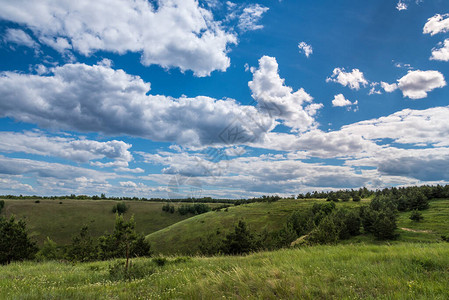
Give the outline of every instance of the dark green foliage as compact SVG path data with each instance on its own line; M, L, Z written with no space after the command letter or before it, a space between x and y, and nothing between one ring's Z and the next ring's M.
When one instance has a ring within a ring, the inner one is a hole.
M12 215L8 221L4 218L0 218L0 264L8 264L13 261L19 261L21 260L32 259L38 250L34 242L31 241L27 234L26 225L25 221L21 220L20 219L17 223Z
M386 212L380 212L373 226L374 230L373 233L375 237L381 240L392 239L396 238L398 236L394 233L397 227L396 222L396 218L394 217L390 214Z
M449 235L441 235L442 240L446 242L449 242Z
M346 193L343 193L340 197L340 198L343 202L347 202L349 201L351 197L350 198L350 194Z
M414 212L413 210L410 216L410 220L417 222L419 222L424 219L423 215L418 210L414 210Z
M339 237L339 228L337 224L335 224L333 216L326 216L319 224L315 229L311 231L307 238L307 241L313 244L334 244L338 241Z
M336 193L332 192L330 192L327 198L327 202L328 201L338 202L339 201L338 196Z
M202 203L198 203L200 204L186 205L181 205L178 209L179 214L183 215L190 214L188 213L196 215L208 212L212 209L207 205Z
M48 237L47 238L47 239L36 255L36 259L40 261L52 260L56 260L61 259L64 257L62 248L58 247L58 245Z
M167 263L167 259L164 257L155 257L151 260L158 266L163 266Z
M274 247L272 248L279 248L286 247L290 246L292 242L296 240L299 236L293 227L294 226L290 223L286 223L283 228L277 232L276 236L277 236ZM261 244L267 244L265 243L267 242L263 243Z
M36 205L37 204L40 203L40 200L35 200Z
M377 238L382 240L389 239L393 239L397 237L395 233L397 226L396 222L397 216L396 202L388 196L377 196L372 201L369 206L361 207L360 211L360 215L365 232L371 233Z
M150 255L150 245L145 241L145 237L141 234L137 234L135 230L135 222L133 216L127 223L121 215L117 215L113 233L102 236L99 239L99 258L104 259L130 257L146 256Z
M256 240L255 235L251 233L247 227L246 223L243 221L239 221L235 227L233 232L229 233L224 240L223 245L221 252L225 254L230 254L235 255L248 253L257 250L257 244Z
M353 201L356 202L360 202L361 201L361 197L358 195L353 195L352 198Z
M113 206L112 211L114 213L119 213L117 214L121 215L127 212L129 208L124 202L120 202Z
M96 240L89 235L89 229L86 225L81 228L80 233L72 237L72 242L67 248L67 258L72 261L78 261L83 262L96 260L98 257L98 244Z
M5 201L4 200L0 200L0 214L5 205Z
M339 235L339 239L343 240L360 234L361 221L359 212L352 210L343 209L335 210L331 216L338 229Z
M174 205L169 205L171 204L167 203L164 206L163 204L162 211L166 212L173 213L175 212L175 208Z

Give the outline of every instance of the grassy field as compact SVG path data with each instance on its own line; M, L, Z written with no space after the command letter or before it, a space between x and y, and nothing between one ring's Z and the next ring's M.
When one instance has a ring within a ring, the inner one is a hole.
M147 236L154 252L168 255L179 254L197 254L200 239L212 234L218 234L222 236L233 229L234 225L240 220L245 220L252 231L260 232L266 228L268 231L277 230L286 222L286 218L294 211L309 208L315 203L323 203L325 200L282 200L272 203L256 203L239 206L231 207L227 211L211 212L182 221L155 232ZM424 220L420 222L414 222L409 219L410 212L400 213L398 220L398 228L397 232L401 236L395 241L376 241L372 235L360 235L343 243L372 243L376 244L410 242L435 242L441 240L441 234L449 235L449 199L431 201L429 209L422 212ZM365 200L360 203L348 202L337 202L337 207L344 207L353 208L368 203L369 200Z
M114 262L97 262L72 265L67 263L49 262L45 263L23 262L0 267L0 299L220 299L419 299L449 299L449 291L447 281L449 274L449 243L411 244L404 243L392 245L354 245L320 246L258 253L242 257L219 257L205 258L197 257L182 259L168 258L168 262L163 266L157 266L150 258L134 260L134 266L140 266L148 271L147 275L131 281L121 280L117 281L110 277L109 266Z
M325 200L294 200L290 199L269 203L265 202L242 205L233 207L229 207L227 211L223 209L220 211L203 214L177 223L146 236L152 246L153 252L165 254L197 254L200 238L204 238L211 234L216 234L223 235L232 230L236 223L240 220L244 220L249 226L252 231L262 232L265 228L270 231L280 229L286 221L286 219L293 211L298 210L306 209L310 207L315 203L323 203ZM339 202L336 207L355 207L361 205L360 203L350 202Z
M40 203L35 203L35 200L5 200L5 207L0 215L7 216L13 214L18 218L25 218L31 236L40 244L45 240L47 236L59 244L65 244L70 242L73 235L79 232L80 228L85 224L89 226L92 235L96 237L101 235L108 231L112 231L115 219L115 215L112 211L112 207L118 202L107 200L75 200L68 199L64 200L40 200ZM188 218L193 215L188 215L182 216L177 213L172 214L161 211L164 203L160 202L125 201L130 206L124 217L129 218L134 214L135 218L137 231L146 234L154 232Z

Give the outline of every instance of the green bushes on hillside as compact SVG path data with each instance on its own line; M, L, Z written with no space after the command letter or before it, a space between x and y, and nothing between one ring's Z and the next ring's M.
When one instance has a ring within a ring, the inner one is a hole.
M125 204L127 203L122 202L115 204L112 209L112 212L121 215L127 212L129 208L129 206Z
M0 264L8 264L13 261L32 259L38 250L34 242L31 241L29 237L26 228L26 222L22 220L16 221L13 215L9 220L4 218L0 218Z

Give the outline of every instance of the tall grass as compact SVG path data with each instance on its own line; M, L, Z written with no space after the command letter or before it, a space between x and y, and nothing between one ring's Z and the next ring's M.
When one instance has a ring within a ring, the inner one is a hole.
M0 267L0 299L180 299L217 299L221 298L242 299L299 299L449 299L449 291L447 287L449 275L449 243L419 244L404 244L390 245L354 245L322 246L258 253L242 257L222 257L182 259L168 258L166 263L162 265L151 259L137 259L132 263L152 269L142 278L129 281L112 279L108 267L115 262L99 262L74 265L56 262L38 263L26 262Z

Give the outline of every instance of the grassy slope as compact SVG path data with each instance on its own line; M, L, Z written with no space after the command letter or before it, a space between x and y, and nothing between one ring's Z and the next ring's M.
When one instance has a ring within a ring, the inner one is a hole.
M73 265L53 262L43 263L16 263L6 266L0 266L0 299L169 299L217 299L221 298L244 299L427 299L448 299L447 279L449 275L449 243L417 244L404 243L393 245L351 245L323 246L258 253L244 257L227 257L195 258L179 263L169 263L162 267L157 267L148 259L134 260L136 265L145 263L156 270L152 275L129 282L122 281L112 282L108 274L108 266L111 262L99 262Z
M294 210L306 208L317 202L321 202L325 200L283 200L273 203L256 203L234 207L230 207L228 211L212 212L194 217L180 222L146 236L156 253L171 254L197 254L200 237L206 237L210 234L216 234L218 229L219 234L223 236L232 229L238 220L243 219L248 223L251 230L261 232L265 227L269 231L278 229L285 223L286 219ZM400 237L396 242L434 242L440 240L440 234L449 234L449 200L436 200L430 202L430 208L423 212L424 220L418 223L409 220L410 212L400 213L398 221L398 227L411 229L419 232L406 231L399 229ZM372 236L363 235L344 242L351 243L365 242L382 244L386 242L375 241ZM350 202L345 203L339 202L336 207L355 207L362 204ZM364 205L368 200L360 202Z
M72 235L79 232L80 228L85 224L89 225L92 236L99 236L113 229L115 218L115 214L112 213L112 207L118 202L106 200L73 200L67 199L60 201L64 204L59 204L60 200L40 200L40 203L35 203L34 200L5 200L6 205L0 215L7 216L13 214L18 218L25 218L31 235L40 245L48 236L53 240L59 244L70 243ZM124 217L128 218L134 215L138 232L142 232L148 234L156 231L183 220L191 216L182 216L177 213L173 214L162 212L162 207L164 203L136 201L125 201L131 207Z
M323 203L325 200L282 200L272 203L255 203L233 207L229 207L228 211L223 210L216 212L211 212L185 220L153 233L147 236L152 246L152 248L156 253L171 254L197 254L199 242L201 237L206 237L210 234L216 234L218 229L219 234L223 235L230 231L239 220L243 220L247 222L251 230L260 232L266 228L269 231L281 228L285 222L287 217L294 211L308 208L315 203ZM361 204L351 202L346 203L337 203L337 207L354 207Z

